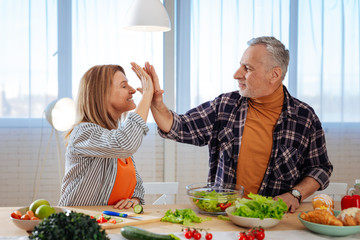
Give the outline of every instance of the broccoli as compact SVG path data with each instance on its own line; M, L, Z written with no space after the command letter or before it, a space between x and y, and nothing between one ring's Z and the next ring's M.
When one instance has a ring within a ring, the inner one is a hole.
M95 219L91 219L90 216L84 214L71 211L66 213L63 212L59 213L55 213L46 218L38 225L34 229L28 239L38 239L59 240L74 239L72 240L81 239L92 239L96 240L109 239L106 234L105 230L101 230L100 226L98 224Z

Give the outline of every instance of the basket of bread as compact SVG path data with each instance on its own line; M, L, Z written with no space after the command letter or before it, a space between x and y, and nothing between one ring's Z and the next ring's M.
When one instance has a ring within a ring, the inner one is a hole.
M313 197L312 202L313 209L314 210L300 213L298 217L305 227L314 232L326 235L333 236L345 236L355 234L360 232L360 209L355 199L353 204L343 204L344 199L349 196L345 196L342 201L342 207L341 211L334 210L334 201L332 197L328 195L324 194L320 194Z

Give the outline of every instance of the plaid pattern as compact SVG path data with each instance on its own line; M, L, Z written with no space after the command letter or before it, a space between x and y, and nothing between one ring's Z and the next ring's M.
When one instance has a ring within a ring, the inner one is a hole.
M314 111L311 107L295 98L291 97L284 85L284 103L283 108L274 130L272 151L268 167L258 193L267 196L276 196L286 192L307 176L313 177L321 185L320 190L327 187L333 168L327 156L324 133L319 120ZM236 173L238 157L248 108L248 99L240 95L238 91L222 94L212 101L206 102L182 115L173 112L174 120L173 125L169 133L165 133L158 129L160 136L180 142L200 146L209 145L209 167L208 182L214 182L218 185L225 186L236 183Z

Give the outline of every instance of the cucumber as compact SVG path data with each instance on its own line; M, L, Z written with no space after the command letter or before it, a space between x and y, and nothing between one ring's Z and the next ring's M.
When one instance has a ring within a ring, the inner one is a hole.
M172 234L167 234L167 235L150 232L140 228L132 226L125 226L121 228L121 233L123 237L129 240L179 240L181 239Z
M133 209L136 214L144 213L143 212L143 206L139 204L135 205Z

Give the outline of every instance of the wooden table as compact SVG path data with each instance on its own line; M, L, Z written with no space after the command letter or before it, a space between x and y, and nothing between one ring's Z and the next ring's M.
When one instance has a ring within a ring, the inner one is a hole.
M266 230L268 231L295 230L305 230L305 228L298 219L299 212L310 210L312 209L311 203L302 203L298 210L293 214L289 213L285 214L282 221L274 227ZM10 213L19 207L0 207L0 236L25 236L29 234L25 231L18 228L10 221ZM221 231L241 231L245 229L231 223L233 222L221 220L216 217L211 217L212 220L196 224L195 227L209 229L214 232ZM145 224L140 223L135 226L146 229L153 232L161 233L180 232L181 230L181 225L164 222L145 223ZM191 205L181 205L144 205L144 212L150 212L154 215L160 217L164 216L165 212L170 209L174 210L177 209L192 208ZM114 210L111 206L88 206L84 207L66 207L67 209L79 212L88 213L93 211ZM106 230L108 234L119 234L121 229L117 228L115 229L108 229ZM210 217L207 215L197 214L201 217ZM338 205L335 209L338 209Z

